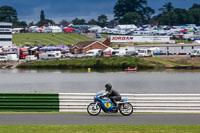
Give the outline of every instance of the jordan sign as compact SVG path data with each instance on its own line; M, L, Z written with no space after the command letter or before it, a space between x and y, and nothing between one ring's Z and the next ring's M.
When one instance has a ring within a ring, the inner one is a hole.
M150 43L163 43L161 42L165 43L170 42L170 36L110 36L110 41L113 42L119 42L117 43L123 42L127 43L128 42L133 42L131 43L135 42Z
M111 42L133 42L134 38L133 36L111 36Z

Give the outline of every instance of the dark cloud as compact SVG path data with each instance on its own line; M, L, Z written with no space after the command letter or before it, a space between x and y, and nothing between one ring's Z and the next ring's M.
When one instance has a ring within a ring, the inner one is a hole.
M102 14L106 14L111 20L113 17L113 8L117 0L0 0L0 5L8 5L13 7L18 11L18 15L20 19L20 20L24 20L29 22L31 21L35 21L35 22L39 20L40 11L44 9L46 17L54 20L58 22L59 21L63 19L70 20L74 19L75 17L84 18L87 20L93 18L97 19L98 16ZM156 10L158 14L158 8L162 7L164 4L170 1L175 6L173 7L181 8L185 8L187 9L191 7L193 3L199 3L200 5L200 0L147 0L149 6Z

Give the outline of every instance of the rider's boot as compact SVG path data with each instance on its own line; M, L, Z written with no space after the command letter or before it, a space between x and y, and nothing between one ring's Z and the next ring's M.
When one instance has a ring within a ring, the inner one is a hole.
M119 108L117 103L114 107L114 111L118 111Z

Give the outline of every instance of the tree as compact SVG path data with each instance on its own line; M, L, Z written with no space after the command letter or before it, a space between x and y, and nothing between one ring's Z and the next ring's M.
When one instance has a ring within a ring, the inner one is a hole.
M173 10L175 8L173 7L171 2L167 2L169 3L165 3L162 8L158 9L164 13L167 12L167 13Z
M3 22L10 22L14 24L15 23L18 21L17 12L15 9L9 6L3 6L1 7L0 8L0 21Z
M94 19L92 19L88 21L88 25L97 25L98 22Z
M189 10L189 16L191 16L191 23L198 25L200 25L200 8L197 8Z
M18 21L12 26L15 28L26 28L28 26L26 22L24 21Z
M147 6L147 1L145 0L118 0L114 7L114 10L115 18L118 20L122 19L126 13L134 12L139 14L141 17L144 23L146 23L150 20L151 16L154 12L154 10L150 7Z
M36 25L40 27L41 26L42 26L46 24L55 24L55 22L54 21L49 19L45 19L45 15L43 10L42 11L41 9L40 20Z
M83 19L74 18L76 19L72 20L72 23L75 25L83 25L87 22Z
M64 26L66 26L70 23L68 21L63 19L64 20L62 20L58 23Z
M176 15L176 21L175 25L182 25L190 23L191 17L189 14L189 12L187 10L179 8L175 8L173 11Z
M149 23L149 21L150 21L152 16L155 12L152 8L148 7L146 7L145 9L144 7L143 20L145 23ZM140 13L139 15L142 17Z
M44 10L41 10L40 18L40 22L41 21L45 20L45 17Z
M108 26L107 25L108 22L106 21L108 20L106 15L101 15L99 16L98 17L98 25L102 27Z
M195 4L197 3L193 4L193 5L188 11L190 23L197 24L195 25L200 25L200 4Z
M34 22L33 21L29 23L28 26L29 27L34 26Z
M40 27L41 26L45 25L46 24L51 25L56 23L54 21L49 19L46 19L42 21L39 21L36 25Z
M138 25L138 26L142 24L142 19L141 15L137 14L139 13L133 12L129 12L131 13L126 13L120 21L120 23L125 24L133 24Z
M193 5L189 10L193 9L200 8L200 4L194 3Z
M156 18L154 19L158 21L160 25L182 25L193 22L190 20L193 20L191 16L193 15L189 15L189 12L187 10L179 8L175 8L175 9L172 10L174 11L166 12L162 13L157 16L153 17Z
M118 23L118 21L114 19L112 20L110 22L109 21L107 26L111 28L114 28Z

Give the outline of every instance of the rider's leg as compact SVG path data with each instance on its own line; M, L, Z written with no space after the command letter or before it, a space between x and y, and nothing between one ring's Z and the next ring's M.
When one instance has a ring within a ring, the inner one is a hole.
M116 99L115 97L110 97L110 99L115 107L117 106Z

